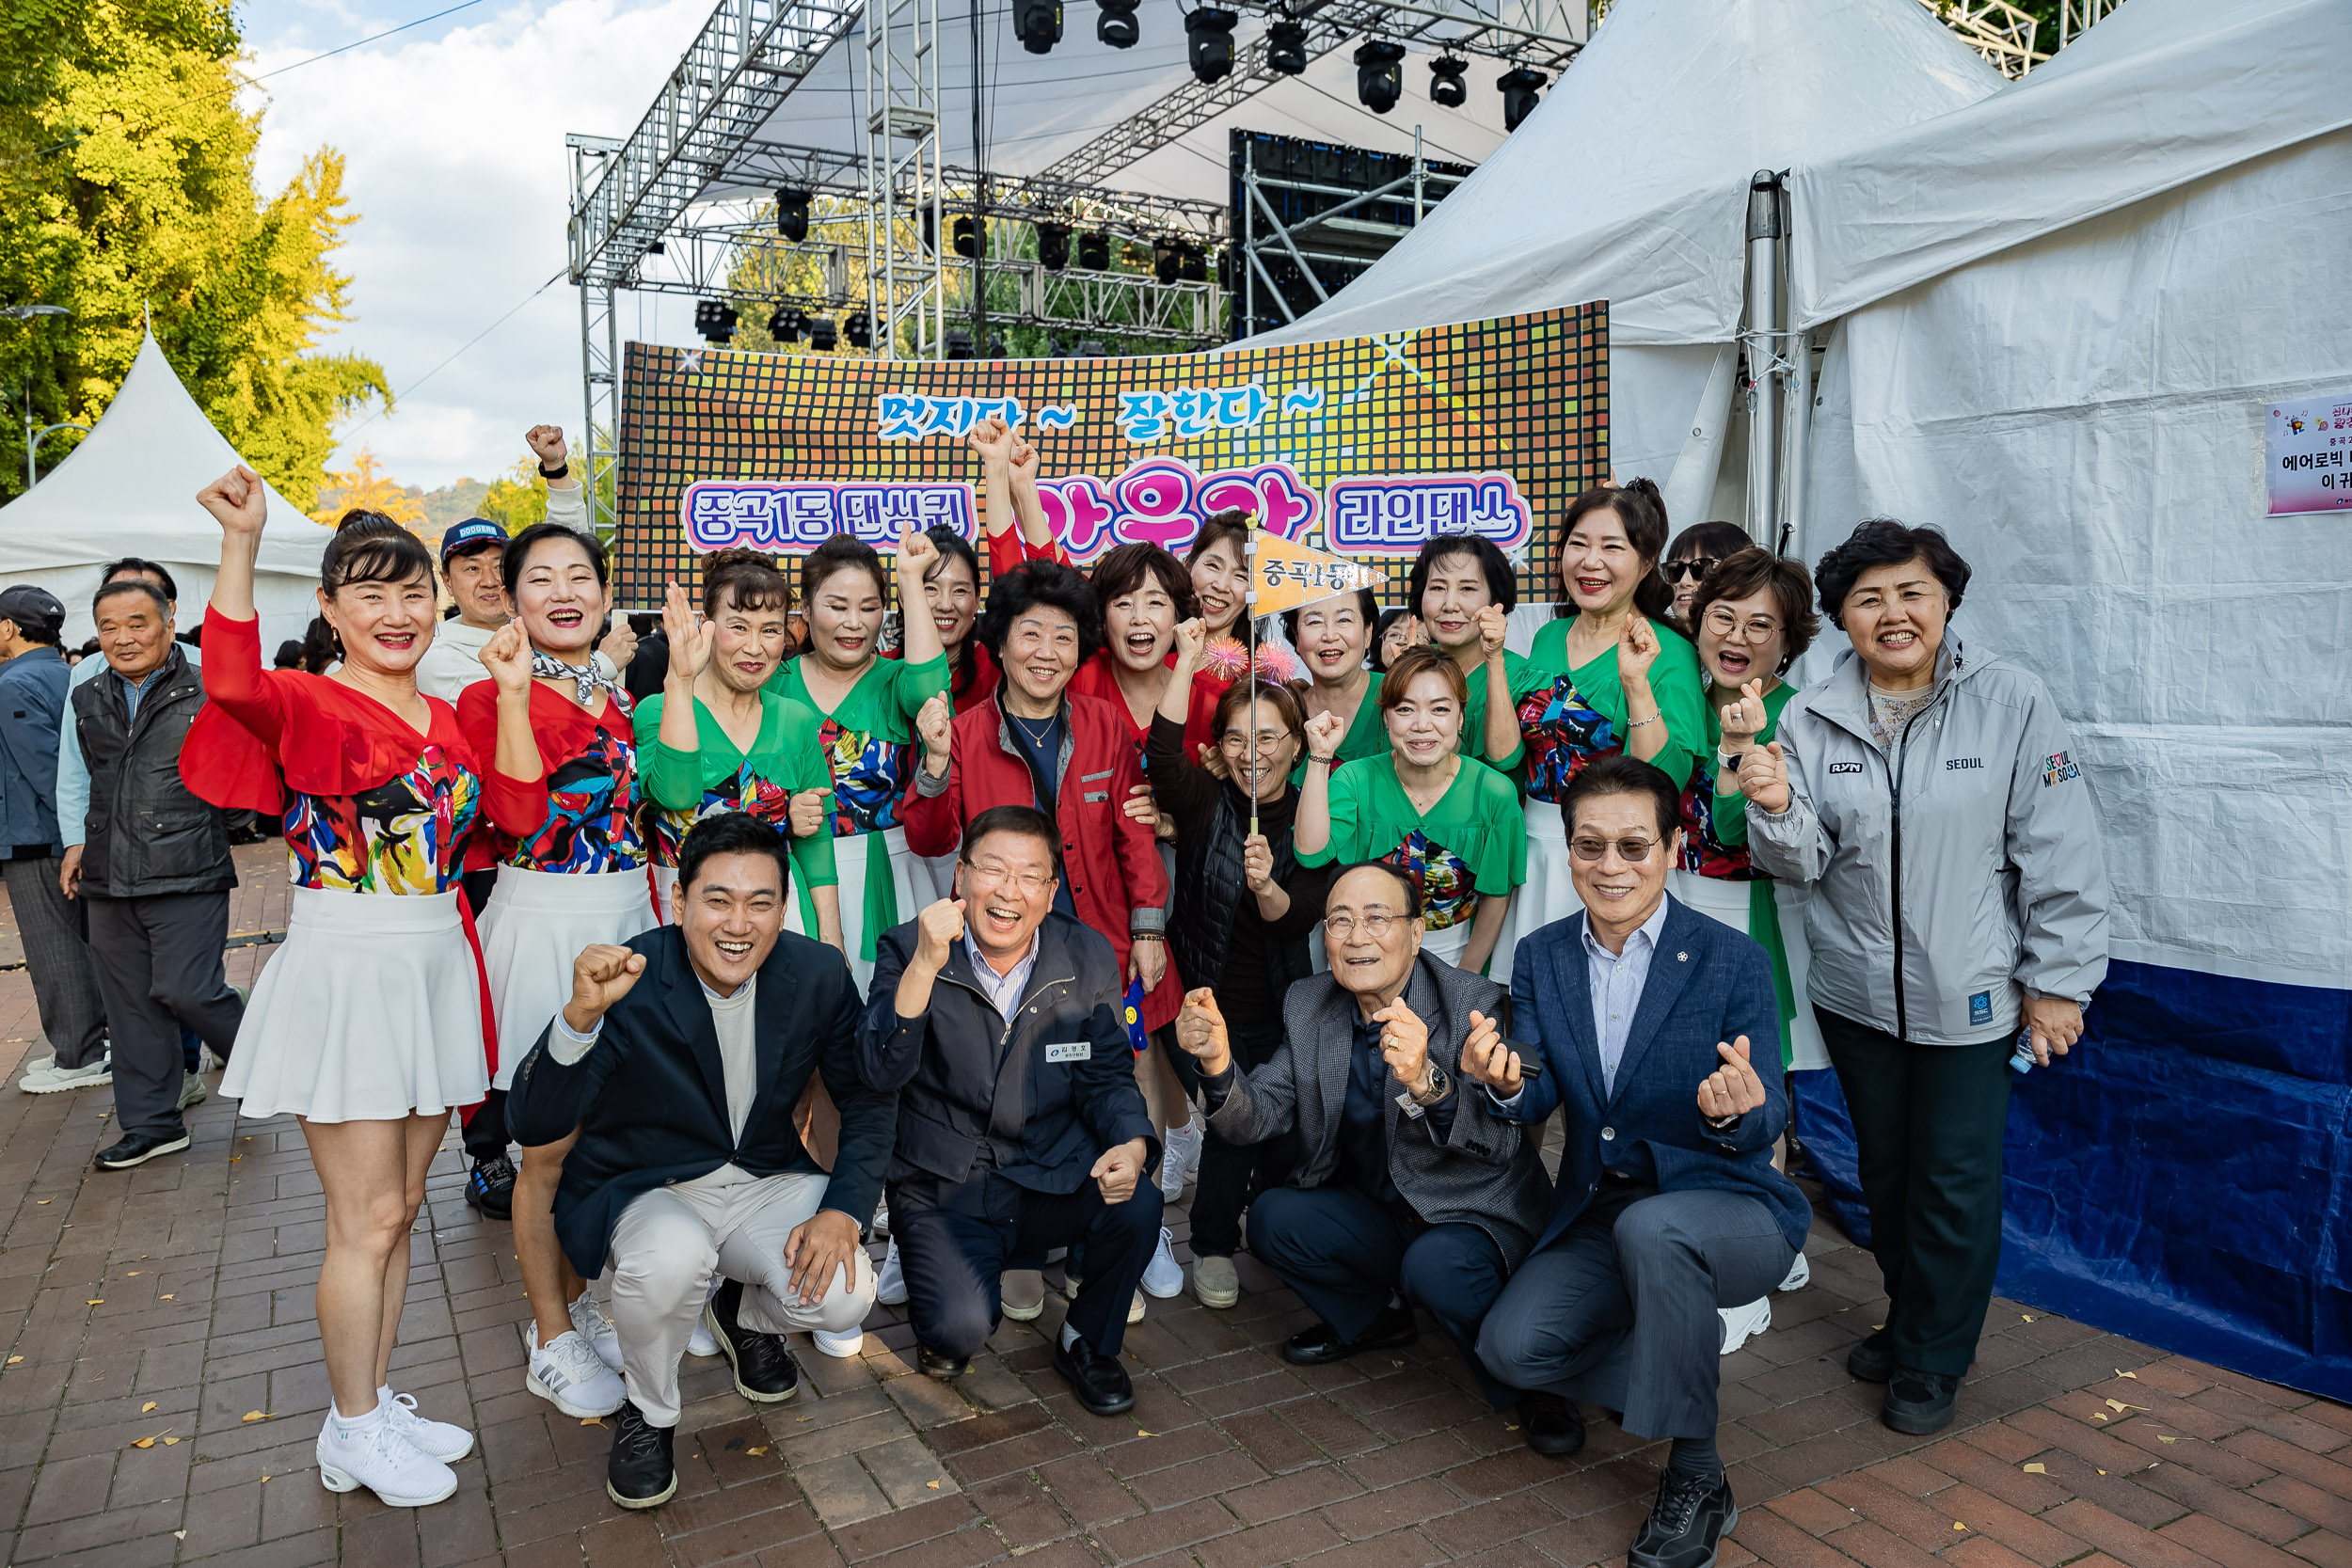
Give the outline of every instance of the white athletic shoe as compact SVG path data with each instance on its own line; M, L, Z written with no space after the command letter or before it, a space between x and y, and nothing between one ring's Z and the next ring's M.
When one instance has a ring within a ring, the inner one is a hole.
M1794 1291L1804 1288L1809 1284L1810 1275L1809 1263L1805 1254L1799 1250L1788 1272L1782 1282L1776 1287L1776 1291L1782 1292Z
M418 1414L416 1398L383 1387L378 1389L378 1405L392 1425L404 1431L413 1448L425 1456L450 1465L470 1454L474 1445L474 1434L457 1426L426 1418Z
M63 1068L56 1064L54 1054L44 1063L28 1069L17 1084L21 1091L30 1094L46 1094L86 1087L106 1085L112 1083L110 1053L80 1068Z
M1771 1301L1769 1295L1740 1307L1719 1309L1722 1325L1721 1355L1728 1355L1741 1347L1747 1339L1769 1329L1772 1321Z
M908 1300L908 1292L898 1248L895 1239L890 1243L885 1258L878 1275L876 1300L883 1306L903 1306Z
M615 1325L605 1314L592 1291L584 1290L579 1298L570 1304L568 1314L575 1329L586 1338L601 1361L616 1373L622 1369L622 1354Z
M389 1508L424 1507L450 1497L456 1489L457 1478L447 1465L420 1451L409 1439L406 1426L393 1421L381 1402L377 1410L349 1429L331 1411L313 1448L322 1483L330 1491L343 1493L366 1486Z
M1197 1118L1181 1128L1170 1128L1165 1140L1159 1179L1164 1199L1171 1203L1181 1199L1186 1176L1199 1168L1205 1139L1205 1130Z
M812 1338L817 1349L828 1355L843 1359L854 1359L862 1354L864 1336L863 1329L852 1329L842 1334L820 1330L812 1331Z
M708 1326L706 1314L698 1313L688 1343L687 1354L699 1357L715 1357L721 1354L718 1342ZM706 1295L706 1304L714 1297L724 1281L724 1277L714 1270Z
M1178 1295L1184 1288L1184 1278L1182 1267L1172 1257L1172 1232L1164 1226L1160 1231L1157 1247L1142 1275L1140 1282L1142 1290L1153 1297L1165 1299Z
M887 1238L890 1233L890 1217L886 1199L880 1199L870 1227L871 1235L878 1238Z
M593 1346L577 1330L562 1334L547 1347L538 1346L534 1323L527 1334L530 1354L526 1381L528 1390L556 1405L565 1415L583 1419L603 1418L616 1412L627 1398L625 1383L596 1354Z

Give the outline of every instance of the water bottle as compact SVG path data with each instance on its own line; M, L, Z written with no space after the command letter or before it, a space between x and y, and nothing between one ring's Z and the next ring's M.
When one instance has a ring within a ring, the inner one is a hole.
M2014 1071L2022 1075L2030 1072L2036 1065L2036 1059L2032 1044L2030 1025L2020 1031L2013 1053L2009 1064Z

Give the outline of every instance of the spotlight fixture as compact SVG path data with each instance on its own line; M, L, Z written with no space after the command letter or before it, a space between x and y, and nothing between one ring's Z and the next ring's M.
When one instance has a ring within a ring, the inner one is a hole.
M1133 47L1139 40L1139 26L1135 16L1139 0L1098 0L1099 8L1097 37L1099 41L1112 48L1124 49Z
M1503 121L1506 133L1514 131L1533 113L1540 100L1540 92L1549 80L1545 74L1521 66L1499 77L1496 84L1503 96Z
M778 309L770 319L767 329L771 338L780 343L796 342L807 327L807 317L796 307L785 306Z
M973 335L968 328L958 326L947 329L946 341L946 357L950 361L968 360L975 358Z
M1179 281L1204 282L1209 277L1206 253L1198 245L1184 244L1179 249Z
M1081 234L1078 241L1077 261L1082 269L1097 272L1106 271L1110 263L1108 236L1099 230Z
M739 319L737 310L724 300L704 300L697 303L694 319L695 330L706 341L715 345L723 345L730 341Z
M988 347L988 358L994 360L1001 360L1008 357L1007 345L1002 338L991 338Z
M1083 340L1076 345L1075 357L1086 359L1103 359L1110 356L1103 342L1096 340Z
M957 255L969 259L977 258L979 248L977 230L975 219L969 215L960 215L955 219L951 229L953 247Z
M1061 39L1063 32L1063 11L1060 0L1016 0L1013 8L1014 30L1026 51L1038 55L1047 54Z
M776 220L779 232L786 240L797 243L806 240L809 225L810 192L787 187L775 191Z
M1467 61L1459 57L1440 56L1431 62L1432 78L1428 96L1435 104L1451 108L1460 108L1467 103L1468 91L1465 79Z
M1393 108L1401 97L1403 88L1401 63L1406 54L1404 47L1392 42L1375 40L1361 44L1352 53L1358 74L1357 88L1359 103L1375 114L1385 115Z
M1200 8L1186 14L1185 21L1190 68L1197 80L1205 84L1216 83L1230 74L1233 61L1233 33L1239 18L1235 12Z
M873 342L873 326L871 317L866 309L862 309L850 313L843 322L843 335L851 347L861 350L871 349Z
M1178 280L1182 267L1182 249L1180 242L1163 237L1153 243L1153 274L1160 284L1171 284Z
M1293 76L1303 75L1308 64L1306 50L1307 28L1305 24L1290 20L1279 20L1269 24L1266 31L1267 67L1277 73Z
M1039 259L1045 270L1058 272L1066 268L1070 260L1070 244L1072 231L1067 225L1045 223L1038 226Z
M808 338L811 348L820 352L832 352L838 341L836 321L831 314L818 314L810 319L808 325Z

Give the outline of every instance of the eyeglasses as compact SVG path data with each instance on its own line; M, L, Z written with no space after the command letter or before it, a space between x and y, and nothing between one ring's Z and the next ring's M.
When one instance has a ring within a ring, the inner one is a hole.
M1032 897L1042 895L1054 886L1054 877L1031 872L1015 875L1002 863L966 863L966 867L975 880L999 884L1009 881L1024 895Z
M1382 911L1372 911L1359 917L1344 912L1327 915L1324 924L1329 935L1344 942L1359 928L1371 940L1376 942L1385 940L1396 927L1408 917Z
M1659 568L1661 574L1669 583L1683 581L1686 578L1694 581L1703 578L1707 572L1719 562L1720 558L1693 557L1683 560L1667 562Z
M1742 624L1726 606L1712 606L1703 621L1704 628L1720 637L1729 638L1742 630ZM1767 641L1781 630L1780 622L1769 616L1756 615L1744 622L1745 641L1758 642Z
M1621 859L1628 863L1636 864L1645 863L1662 841L1658 839L1626 838L1613 841L1594 838L1581 837L1571 841L1570 847L1576 859L1587 863L1596 863L1603 859L1613 845Z
M1289 731L1260 731L1256 736L1255 749L1260 754L1269 754L1275 752L1282 741L1290 738ZM1220 748L1227 752L1237 752L1246 750L1249 743L1248 737L1238 732L1227 732L1220 739Z

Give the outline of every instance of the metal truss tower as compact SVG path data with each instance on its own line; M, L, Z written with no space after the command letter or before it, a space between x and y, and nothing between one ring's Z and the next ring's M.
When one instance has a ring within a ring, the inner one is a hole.
M939 131L938 0L866 0L866 161L868 292L876 349L884 357L938 358L945 354L945 293L937 245L945 234L942 195L944 170Z

